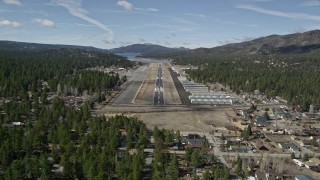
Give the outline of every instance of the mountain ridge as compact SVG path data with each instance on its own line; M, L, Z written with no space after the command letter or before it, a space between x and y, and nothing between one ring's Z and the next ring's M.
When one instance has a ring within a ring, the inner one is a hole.
M146 43L147 44L134 44L126 46L110 49L111 52L116 53L137 53L145 55L150 54L157 54L172 53L184 51L189 50L189 49L183 47L175 48L171 48L159 45Z
M272 35L261 37L248 41L233 43L215 47L207 48L202 47L194 49L188 49L183 47L175 48L171 48L154 44L134 44L111 49L110 50L97 48L89 46L68 45L54 44L46 44L22 42L0 40L0 50L25 50L30 51L48 49L59 49L64 48L81 49L89 51L121 53L138 53L142 56L160 58L170 58L171 56L190 55L192 56L203 55L213 56L222 54L227 55L261 55L278 54L301 53L308 53L312 51L320 49L320 30L314 30L306 32L300 33L295 33L284 35Z
M91 46L84 46L74 45L54 44L44 44L40 43L24 42L12 41L4 40L0 40L0 50L8 50L33 51L37 51L51 49L80 49L88 51L105 52L110 52L109 50L105 49L96 48Z
M308 32L300 33L296 33L284 35L271 35L247 41L236 43L228 44L211 48L198 48L190 51L193 52L200 51L206 51L211 54L221 52L235 54L271 54L294 53L306 53L311 51L315 49L320 49L320 30L313 30Z

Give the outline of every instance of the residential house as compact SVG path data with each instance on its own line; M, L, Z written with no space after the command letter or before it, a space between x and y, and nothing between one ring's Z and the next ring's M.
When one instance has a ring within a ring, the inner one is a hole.
M278 143L279 147L282 149L286 149L290 150L290 151L295 153L300 151L299 150L299 149L295 144L291 143Z
M284 130L275 126L270 126L272 127L268 126L270 127L264 127L263 130L269 132L267 133L276 134L284 134Z
M258 150L263 151L269 151L269 149L265 146L264 145L261 141L256 141L258 142L252 142L253 146Z
M291 135L299 131L302 131L302 128L300 126L294 125L285 125L283 128L287 134Z
M292 115L291 114L287 112L282 112L284 113L278 113L278 118L279 118L283 120L291 120L292 119Z
M196 134L188 134L188 137L187 135L186 140L185 147L190 148L199 148L207 145L207 142L206 137L201 137L200 135Z
M189 139L188 138L186 147L189 148L199 148L204 146L205 144L205 139Z
M17 126L24 126L24 123L20 122L13 122L9 124L4 124L3 127L8 128L13 128Z
M302 146L303 147L312 145L312 140L300 140L299 142L300 146Z
M251 109L241 109L240 111L239 109L239 114L243 117L245 118L243 119L248 119L250 115L251 112L252 114L253 110Z
M305 163L305 167L307 167L309 169L317 169L318 168L318 164L314 162L308 161L306 162Z
M223 135L223 133L221 132L214 132L213 137L216 138L221 138Z
M315 180L311 177L306 175L297 175L296 177L295 175L295 180Z
M284 108L272 108L271 111L268 112L268 115L273 116L280 118L280 116L284 113L286 112L282 109Z
M298 147L297 146L293 144L294 145L290 145L289 150L294 153L296 153L300 151Z
M320 144L320 136L311 136L310 139L311 140L315 141L319 146Z
M301 167L304 167L305 166L303 162L301 160L297 159L293 159L293 162Z
M320 114L312 113L303 113L303 116L313 120L319 119L320 118Z
M290 175L285 174L281 173L277 173L272 170L270 170L267 172L263 170L259 169L255 171L255 176L256 180L279 180L288 179L292 179L292 176Z
M269 123L266 117L262 116L257 116L259 117L256 117L254 124L258 127L264 127L268 125Z
M25 124L21 122L13 122L11 123L15 126L23 126Z
M248 152L252 152L252 146L242 145L230 145L228 149L229 151L240 152L244 153Z
M314 163L318 165L319 167L320 165L320 159L313 157L315 158L310 158L309 161Z
M310 169L315 171L319 171L320 169L320 160L317 158L312 158L310 159L308 160L310 161L305 162L305 166Z

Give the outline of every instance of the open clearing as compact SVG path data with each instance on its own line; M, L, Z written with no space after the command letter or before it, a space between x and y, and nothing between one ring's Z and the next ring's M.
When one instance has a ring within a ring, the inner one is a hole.
M187 131L208 132L212 130L217 127L224 127L225 125L230 123L225 113L232 111L231 108L227 108L223 109L221 108L214 111L195 111L173 112L156 112L134 113L123 113L123 115L131 116L143 121L147 126L148 128L152 129L156 126L159 128L172 129L174 130ZM115 113L111 114L105 114L108 116L114 116Z
M129 77L128 86L120 92L119 96L116 97L112 102L112 104L116 105L123 104L132 104L137 93L139 89L144 81L145 78L148 73L148 68L145 66L141 66L143 67L140 67L136 70L133 72L131 77Z
M149 71L145 79L137 96L135 100L134 99L135 104L148 105L152 105L154 93L155 83L156 78L158 71L158 64L156 63L150 63L148 67L149 69Z
M182 104L177 90L174 83L171 75L168 68L170 68L171 67L167 64L164 64L163 67L163 76L164 88L165 104L172 105Z

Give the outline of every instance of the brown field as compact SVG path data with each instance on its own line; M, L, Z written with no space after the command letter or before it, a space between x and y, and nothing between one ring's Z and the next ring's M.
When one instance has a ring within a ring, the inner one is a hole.
M229 124L229 121L225 114L225 111L229 111L230 107L225 109L218 109L215 111L196 111L174 112L158 112L127 114L130 116L136 117L144 122L147 126L147 127L152 129L156 126L160 128L170 129L184 131L191 131L208 132L212 130L216 127L223 127L227 124Z
M155 85L155 81L157 76L158 70L158 64L154 63L150 63L149 66L149 71L147 75L145 80L142 85L140 91L139 91L137 96L134 101L136 104L147 105L152 105L153 101L154 91Z
M174 105L181 104L181 101L178 93L172 78L171 76L168 68L170 68L169 65L164 65L163 68L163 76L164 90L164 94L165 104L170 105Z

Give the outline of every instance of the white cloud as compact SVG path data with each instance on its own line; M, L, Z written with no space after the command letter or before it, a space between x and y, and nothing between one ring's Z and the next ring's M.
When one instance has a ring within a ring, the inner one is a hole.
M109 28L105 25L97 20L88 16L86 10L82 8L82 0L67 0L69 1L63 0L52 0L53 3L57 5L61 6L67 9L70 14L83 20L89 23L94 25L103 30L107 33L107 37L106 42L113 43L114 36L114 32Z
M47 16L47 13L43 11L28 10L12 10L0 9L0 14L1 12L10 13L19 13L34 14L42 14Z
M226 39L228 40L219 40L216 42L220 45L223 45L230 44L238 42L234 40L230 40Z
M262 3L276 1L274 0L241 0L241 1L245 2L249 2ZM240 1L240 0L239 0L239 1Z
M184 24L195 26L197 26L199 25L191 21L185 19L179 18L174 17L173 19L179 23Z
M142 43L147 43L147 40L146 40L142 38L141 38L138 40Z
M3 9L0 9L0 12L6 12L11 13L16 11L7 10Z
M129 2L125 0L118 0L117 3L118 6L120 6L126 10L130 11L133 10L134 10L134 9L133 5Z
M47 19L34 19L34 22L38 23L40 26L45 27L51 28L55 26L55 22L52 21Z
M236 8L250 10L256 12L269 15L275 16L288 18L295 19L300 19L313 20L320 21L320 16L303 13L296 13L286 12L271 10L262 8L252 5L240 5L235 7L238 7Z
M304 27L298 27L294 29L293 32L294 33L303 33L307 31L308 30Z
M104 43L107 44L116 44L116 42L112 40L112 41L107 40L103 40ZM97 40L97 42L98 42L98 41Z
M2 1L6 4L15 5L21 5L23 4L19 1L21 0L4 0Z
M118 0L117 3L117 5L122 7L124 9L128 11L134 11L149 12L159 12L159 9L153 8L144 8L134 7L134 5L126 0Z
M159 12L159 9L153 8L148 8L145 10L152 12Z
M316 6L320 6L320 0L313 0L311 1L306 1L301 4L303 6L309 6L313 7Z
M237 22L224 20L220 19L215 19L215 21L216 21L223 24L230 25L241 26L245 26L255 28L259 27L258 26L257 24L250 24Z
M134 44L130 41L121 41L120 44L124 46L132 44Z
M252 37L244 36L241 38L235 38L233 39L239 42L250 41L256 39L256 37Z
M0 20L0 26L7 26L12 28L16 28L21 26L21 23L14 21L4 20Z
M168 33L171 33L172 31L177 32L191 32L197 29L197 27L193 26L186 25L182 25L174 24L176 25L166 24L155 23L152 23L148 24L144 24L135 26L131 26L127 28L134 29L141 29L152 28L156 28L161 29L161 32L165 32L168 31Z
M188 13L183 14L186 16L191 16L195 17L206 18L206 15L202 14Z
M275 0L253 0L251 1L258 2L271 2Z
M159 9L153 8L134 8L134 10L144 12L159 12Z

